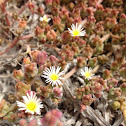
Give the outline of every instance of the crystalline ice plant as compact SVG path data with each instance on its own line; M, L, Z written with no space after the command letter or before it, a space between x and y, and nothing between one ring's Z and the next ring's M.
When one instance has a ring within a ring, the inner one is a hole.
M70 28L68 28L69 32L70 32L71 36L75 37L75 36L85 36L86 31L85 30L83 30L82 25L80 24L79 25L76 23L76 25L73 24L71 25L71 29ZM72 30L71 30L72 29Z
M88 80L92 78L94 74L92 73L92 69L87 67L84 67L84 70L81 69L81 75L85 77L85 79L89 79Z
M27 113L35 114L36 113L40 115L40 109L44 107L43 106L41 103L43 102L40 102L40 99L37 99L36 94L35 92L31 91L26 94L28 96L22 96L23 98L23 102L17 101L17 105L19 108L19 110L25 110L26 114Z
M64 71L60 72L61 67L58 66L57 68L54 66L53 66L51 67L49 68L51 69L47 68L44 72L43 70L43 74L42 77L46 78L46 81L44 82L52 84L52 86L57 85L55 86L59 85L62 85L61 79L62 81L64 78L60 76L64 75Z
M41 16L39 20L42 21L48 22L52 19L50 18L48 18L45 14L42 18Z

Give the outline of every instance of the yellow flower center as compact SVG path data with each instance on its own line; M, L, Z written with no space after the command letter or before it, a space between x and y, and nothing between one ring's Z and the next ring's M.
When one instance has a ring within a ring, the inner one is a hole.
M90 72L85 72L85 77L88 78L92 75L91 74Z
M50 78L54 81L58 80L58 78L59 78L57 74L53 73L55 74L51 74Z
M43 20L47 22L48 22L48 20L46 16L42 18L44 19Z
M77 29L73 31L73 36L78 36L80 33L81 32Z
M31 111L35 111L37 107L37 105L35 101L30 101L26 104L26 108Z

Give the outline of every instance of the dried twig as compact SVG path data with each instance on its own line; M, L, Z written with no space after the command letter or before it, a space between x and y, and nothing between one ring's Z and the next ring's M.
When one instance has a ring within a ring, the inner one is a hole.
M34 36L31 34L28 35L19 37L14 40L9 46L9 47L4 50L5 51L0 52L0 56L7 52L16 45L16 44L19 40L28 39Z
M81 113L80 107L81 109L79 102L73 99L73 97L70 91L69 90L68 86L66 85L68 85L66 80L63 85L64 92L66 97L72 102L73 102L73 103L77 108L84 118L86 118L84 117L88 118L97 124L97 126L112 126L107 122L106 122L104 118L100 115L99 115L94 111L96 110L94 110L89 106L87 106L87 110L82 112Z

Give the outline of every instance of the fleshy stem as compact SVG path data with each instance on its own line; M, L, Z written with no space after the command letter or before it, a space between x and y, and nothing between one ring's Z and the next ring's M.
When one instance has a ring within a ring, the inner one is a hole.
M60 49L54 46L57 46L54 44L52 45L48 44L44 44L44 46L54 49L57 53L58 51L59 53Z
M20 10L18 13L18 16L25 10L29 2L29 0Z
M103 42L109 38L110 36L110 34L107 34L105 35L101 38L102 43Z
M4 51L0 52L0 56L7 52L16 45L16 44L19 40L28 39L34 36L31 34L28 35L22 36L15 39L13 41L9 46L10 47L7 47Z
M99 69L100 65L98 64L92 71L92 73L94 73Z
M75 67L68 73L64 76L64 78L65 80L69 78L77 71L78 67L77 65L76 67ZM110 34L108 34L104 36L101 38L102 43L103 42L109 38L110 36ZM99 64L91 71L94 73L97 71L100 66ZM107 54L108 58L112 53L111 52Z
M69 78L77 71L78 67L77 66L75 67L68 73L64 76L64 79L67 80Z
M6 21L8 26L10 26L10 22L8 18L8 14L7 16L5 5L7 0L5 0L4 2L3 0L2 7L3 14L4 12L5 14Z

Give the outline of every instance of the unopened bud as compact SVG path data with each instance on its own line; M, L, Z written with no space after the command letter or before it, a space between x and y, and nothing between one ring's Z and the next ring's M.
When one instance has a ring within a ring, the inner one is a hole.
M126 92L126 83L124 81L124 83L120 85L120 87L122 91L122 92Z
M35 5L31 2L29 0L28 7L32 13L33 14L35 10Z
M126 77L126 67L122 67L119 71L121 76Z
M107 83L107 84L110 88L115 87L117 86L118 82L119 81L114 78L110 78Z
M19 21L19 26L17 27L24 29L26 26L27 22L25 21Z
M27 126L27 121L25 119L21 119L19 122L19 126Z
M39 52L36 59L37 63L41 66L42 65L44 65L47 60L47 55L45 51L41 52Z
M20 80L24 77L24 75L22 71L23 70L14 70L13 73L13 77Z
M120 103L118 101L114 101L111 105L111 107L115 110L119 109L120 107Z
M103 75L104 80L105 79L109 79L111 75L110 70L106 69L105 71L104 69Z
M25 58L24 56L23 60L23 64L30 64L31 63L30 58L30 57Z
M49 31L47 33L47 39L50 40L55 40L57 36L56 32L53 30Z

